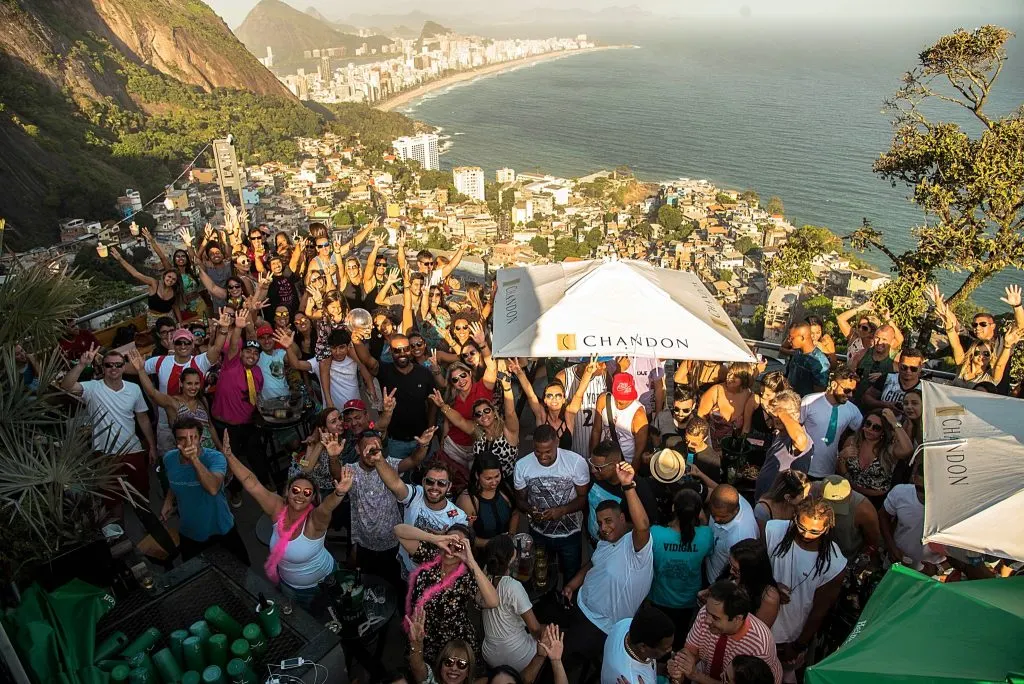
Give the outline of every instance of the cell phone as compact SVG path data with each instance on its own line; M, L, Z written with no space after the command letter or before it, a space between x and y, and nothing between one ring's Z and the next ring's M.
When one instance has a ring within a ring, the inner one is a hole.
M695 456L692 452L688 452L686 458L687 466L692 466L694 462Z

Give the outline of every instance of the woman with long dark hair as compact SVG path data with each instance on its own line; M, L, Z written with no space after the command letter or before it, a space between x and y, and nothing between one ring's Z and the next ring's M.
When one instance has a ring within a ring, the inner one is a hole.
M860 429L846 440L840 453L837 464L838 473L849 480L853 489L867 497L879 508L892 485L892 474L898 462L909 457L914 450L906 432L899 426L895 416L890 409L873 410L865 415Z
M129 274L139 282L147 287L148 305L147 325L152 327L158 318L169 315L173 316L177 322L182 320L181 310L184 305L181 280L177 271L173 269L166 269L156 278L142 273L134 267L122 256L117 248L111 247L108 252Z
M759 539L745 539L733 545L730 550L728 570L731 578L746 589L752 604L752 613L769 627L773 625L777 617L782 598L778 585L774 578L771 562L764 542Z
M741 431L744 425L746 406L752 399L753 394L750 388L752 376L752 364L736 362L727 367L725 380L714 385L702 394L697 410L697 415L708 420L711 427L711 443L716 450L720 450L721 440L735 432Z
M183 299L182 314L185 320L189 320L198 316L200 306L203 302L200 296L202 288L196 269L188 252L183 249L178 249L173 252L172 258L168 259L165 253L148 229L142 227L142 233L153 251L160 261L162 269L176 271L182 284L182 295ZM181 230L190 238L185 244L190 244L191 236L186 227Z
M519 424L509 379L501 380L503 399L501 413L490 398L477 398L472 405L472 420L465 419L456 411L446 411L445 416L453 426L474 437L472 452L474 460L486 454L494 455L499 461L503 478L510 481L519 452ZM441 409L444 404L444 399L436 389L430 399Z
M509 484L511 480L503 476L499 459L494 454L484 454L476 458L469 480L468 489L457 497L456 505L466 513L476 534L475 550L482 550L491 539L518 529L519 519L519 512L515 505L515 495Z
M791 520L796 507L810 492L810 481L804 472L791 469L778 474L768 491L759 499L754 508L754 513L763 534L764 524L770 520Z
M783 373L779 371L773 371L764 374L755 384L751 400L745 403L742 433L751 438L760 439L766 446L768 438L772 435L774 422L768 409L776 394L790 388Z
M482 654L489 667L508 665L520 672L529 664L537 652L537 642L544 628L534 615L529 597L521 582L510 576L511 569L518 558L511 535L502 534L493 538L486 544L484 569L497 593L499 601L498 606L483 611L484 640L482 647Z
M901 428L907 436L914 451L923 441L923 395L918 387L907 391L903 398L903 418L901 422ZM913 464L909 459L902 459L897 461L893 469L892 478L892 486L911 483Z
M576 416L582 406L583 400L594 373L603 372L603 364L598 364L595 357L586 365L583 375L577 385L577 389L570 401L567 401L565 385L556 380L548 382L543 391L543 402L538 398L528 377L516 359L511 358L506 361L509 371L515 374L536 420L537 425L548 424L554 429L559 440L558 447L564 449L571 449L573 441L573 432Z
M714 547L714 536L709 526L701 524L700 517L703 507L703 501L700 495L691 489L682 489L675 496L673 502L674 519L666 526L654 525L651 529L654 557L654 580L647 598L657 607L671 617L676 626L675 648L680 648L685 641L688 629L698 608L697 594L701 587L703 562Z

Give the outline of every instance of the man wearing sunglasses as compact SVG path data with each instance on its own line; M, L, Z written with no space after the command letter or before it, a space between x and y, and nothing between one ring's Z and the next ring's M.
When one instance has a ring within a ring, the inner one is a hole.
M863 419L860 409L850 401L858 384L859 376L851 368L839 367L833 372L826 392L808 395L802 399L800 407L800 421L814 445L808 474L816 480L835 474L839 447L846 432L859 430Z
M695 396L691 390L680 385L676 385L673 402L669 410L658 413L652 426L652 439L657 446L664 447L664 440L674 434L685 440L686 428L695 414L697 404Z
M957 358L956 349L949 348L939 351L940 356L948 356L951 351L957 365L961 365L964 359L970 359L979 345L988 347L993 363L1002 356L1007 341L998 332L998 325L992 314L985 312L975 313L967 336L961 336L960 343L962 358ZM946 325L947 335L956 334L955 328L959 327L955 314L945 302L944 297L935 283L925 288L925 293L935 306L936 314L945 321L950 319L954 330L950 330L950 324ZM1005 288L1005 295L1000 300L1012 307L1015 328L1024 329L1024 307L1022 307L1022 289L1016 285L1011 285ZM998 393L1005 395L1009 392L1010 374L1006 372L997 384Z
M149 496L149 467L157 462L157 446L142 389L136 383L125 383L122 376L127 362L121 353L111 350L102 355L102 379L78 382L81 373L97 356L97 349L92 347L81 355L77 364L66 374L61 383L62 389L82 398L93 419L93 447L96 452L111 455L125 465L123 476L144 498ZM148 445L145 450L134 432L137 424Z
M898 372L888 374L881 377L868 389L864 395L861 408L866 412L877 409L890 409L901 420L903 415L902 410L903 398L908 391L920 388L921 376L923 370L924 354L920 349L911 348L902 351L898 368Z
M424 274L427 287L439 286L455 269L461 261L468 245L468 238L464 237L457 251L453 254L448 263L439 268L437 259L433 253L425 249L418 252L416 256L417 266L417 271ZM398 245L398 252L397 257L399 268L405 271L407 267L407 261L404 240L399 240Z
M597 508L605 501L610 500L620 504L623 500L624 494L623 484L620 480L618 464L623 462L622 452L612 440L605 440L598 444L588 461L593 479L593 483L587 494L588 506L588 531L592 544L596 546L599 540L599 532L597 520ZM649 478L636 476L634 480L637 493L650 520L658 520L658 508L655 493Z
M451 476L447 467L440 463L433 463L427 470L420 485L409 485L402 481L397 470L386 459L380 459L375 466L381 479L399 502L404 506L404 522L424 531L441 534L452 525L457 523L468 525L468 519L465 513L447 498L451 485ZM419 456L412 456L421 460L433 436L434 428L430 428L417 438L417 453L422 452ZM403 577L415 569L415 565L404 548L399 547L399 555L403 568Z

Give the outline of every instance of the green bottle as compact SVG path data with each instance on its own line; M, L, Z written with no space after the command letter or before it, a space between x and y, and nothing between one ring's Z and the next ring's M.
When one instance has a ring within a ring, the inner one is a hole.
M208 640L212 633L208 624L205 620L198 620L189 627L189 631L192 635L200 638L204 643Z
M258 593L258 597L259 601L256 608L257 618L264 634L270 638L275 638L281 633L282 629L277 606L273 601L268 601L262 593Z
M258 684L256 676L245 662L239 659L233 659L228 663L226 671L228 678L228 684Z
M190 635L188 631L179 629L172 632L169 638L169 647L173 655L180 665L184 666L183 643Z
M229 659L229 638L224 634L215 634L210 637L206 644L206 648L207 662L218 666L222 668L225 667Z
M202 672L202 684L226 684L223 671L219 666L214 665L210 665Z
M122 664L127 665L127 661L120 659L104 659L106 660L101 660L96 663L97 667L106 672L110 672L117 666Z
M191 636L184 640L183 645L184 665L187 669L201 672L206 666L204 654L204 649L203 642L199 637Z
M182 679L182 684L201 684L201 675L198 671L189 670L184 673Z
M152 658L157 671L164 684L179 684L183 673L178 661L174 657L169 648L164 648L154 653Z
M135 668L130 671L128 680L129 684L156 684L158 680L157 679L153 672L144 668Z
M149 652L161 637L161 632L154 627L151 627L146 630L127 646L121 653L123 657L128 659L137 654L144 651Z
M242 636L242 629L241 625L218 605L211 605L205 610L204 617L207 623L215 630L228 636L230 640L234 640Z
M131 669L125 664L114 666L114 668L110 673L110 682L113 684L122 684L128 681Z
M155 675L155 669L153 661L148 652L145 651L138 653L128 659L128 664L132 671L139 670L144 670L148 672L148 676L152 679Z
M112 634L106 639L95 647L93 662L109 659L116 654L123 651L128 643L128 638L123 632L117 631Z
M268 648L268 644L259 626L255 623L249 623L243 629L243 637L249 642L251 651L254 659L258 661L262 661Z
M231 643L231 654L232 658L236 658L241 660L251 667L253 666L253 661L249 643L246 639L238 639Z

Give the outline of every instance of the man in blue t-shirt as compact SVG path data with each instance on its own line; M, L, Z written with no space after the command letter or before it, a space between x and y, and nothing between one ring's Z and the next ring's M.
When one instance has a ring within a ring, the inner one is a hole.
M788 344L793 351L788 360L785 372L785 376L791 388L803 397L813 393L823 392L828 384L828 379L830 364L827 356L814 345L809 324L805 322L798 322L791 325L789 329Z
M221 452L199 446L203 424L192 418L181 418L172 426L177 447L164 455L163 462L169 485L160 517L166 521L173 512L177 501L180 539L179 545L182 561L187 561L209 547L218 544L245 564L249 565L248 553L238 532L224 490L224 481L227 470L226 458Z

